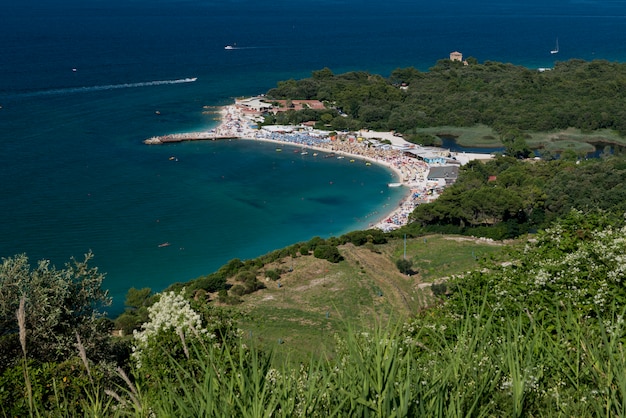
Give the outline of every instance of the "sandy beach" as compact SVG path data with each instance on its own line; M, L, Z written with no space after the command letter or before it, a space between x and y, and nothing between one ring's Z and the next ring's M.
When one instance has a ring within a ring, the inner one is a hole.
M428 180L427 176L431 166L421 159L406 156L402 149L417 147L390 132L361 131L357 133L359 140L354 136L348 140L331 139L327 134L314 131L295 131L288 127L271 130L255 128L256 122L235 105L230 105L222 108L219 113L221 121L217 128L208 131L169 135L150 138L143 142L147 144L158 144L194 140L212 140L228 138L235 139L272 142L278 145L287 144L302 148L302 153L322 152L327 156L334 154L339 158L349 158L351 162L360 161L381 165L393 171L397 178L397 182L390 183L390 187L403 187L406 191L399 205L380 217L377 222L371 223L369 227L389 231L407 224L409 216L418 204L427 203L437 198L442 186L437 182ZM453 153L454 158L462 165L473 159L490 159L490 155L480 154ZM388 140L391 145L383 146L372 146L370 139ZM433 153L447 156L451 154L446 150L433 148Z
M371 138L385 139L392 143L393 148L373 148L362 142L356 141L348 141L332 140L327 136L319 136L304 132L273 132L256 129L250 127L254 122L245 115L234 105L230 105L223 108L220 112L222 122L215 130L216 135L249 140L265 141L277 144L288 144L302 147L303 152L313 153L316 151L351 159L363 161L384 166L395 173L397 180L395 184L403 187L406 191L399 205L388 212L380 216L376 222L370 224L370 228L376 228L388 231L407 224L410 214L418 204L431 201L437 197L433 192L436 184L427 180L429 165L423 161L406 156L397 148L413 146L402 138L387 132L377 132L363 131L358 134L363 138Z

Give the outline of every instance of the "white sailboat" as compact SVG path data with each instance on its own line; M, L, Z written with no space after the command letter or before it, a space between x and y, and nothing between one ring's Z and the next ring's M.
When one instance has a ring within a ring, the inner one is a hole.
M555 49L554 49L549 52L552 54L557 54L559 51L559 46L558 39L557 37L556 42Z

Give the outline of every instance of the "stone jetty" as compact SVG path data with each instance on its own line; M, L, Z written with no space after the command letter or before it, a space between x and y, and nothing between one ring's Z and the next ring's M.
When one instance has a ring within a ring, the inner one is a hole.
M210 140L229 139L235 136L231 134L227 135L218 133L214 131L208 131L204 132L197 132L185 133L171 134L160 136L154 136L143 141L144 144L151 145L157 145L169 143L173 143L200 140Z

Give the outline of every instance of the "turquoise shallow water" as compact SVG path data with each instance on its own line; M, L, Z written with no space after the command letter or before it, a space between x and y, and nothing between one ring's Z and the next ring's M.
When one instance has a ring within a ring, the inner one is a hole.
M276 151L274 145L238 142L185 143L163 147L146 147L140 141L154 135L205 129L216 124L214 113L205 113L203 107L230 104L234 97L262 93L284 79L304 77L326 65L336 73L359 69L386 75L396 67L414 66L424 71L455 49L478 59L510 62L531 67L551 67L556 60L569 58L623 60L626 56L626 13L623 1L589 2L490 1L449 0L435 3L398 0L385 3L353 0L252 1L138 0L131 2L114 1L35 0L0 4L0 51L0 197L0 257L26 252L33 260L47 258L59 265L92 249L96 265L108 275L105 284L114 298L112 313L121 311L125 292L131 286L161 289L174 281L184 281L213 271L231 258L250 258L312 236L330 236L366 226L379 214L399 202L402 191L385 187L392 175L383 168ZM549 53L558 36L561 50L556 58ZM241 49L226 51L224 45L236 42ZM188 77L198 77L196 82L182 82Z

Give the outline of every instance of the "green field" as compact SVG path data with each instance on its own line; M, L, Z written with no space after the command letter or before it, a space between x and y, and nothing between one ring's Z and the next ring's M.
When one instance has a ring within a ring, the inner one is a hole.
M579 153L593 152L595 148L593 144L613 144L626 147L626 138L620 137L615 131L605 130L590 132L583 132L578 129L571 128L564 130L549 132L540 132L526 133L531 137L525 140L531 149L544 149L551 152L561 152L569 150ZM495 148L503 146L498 133L488 126L478 125L473 127L457 127L447 126L415 129L417 132L437 136L447 136L454 137L458 145L466 147L483 148Z

